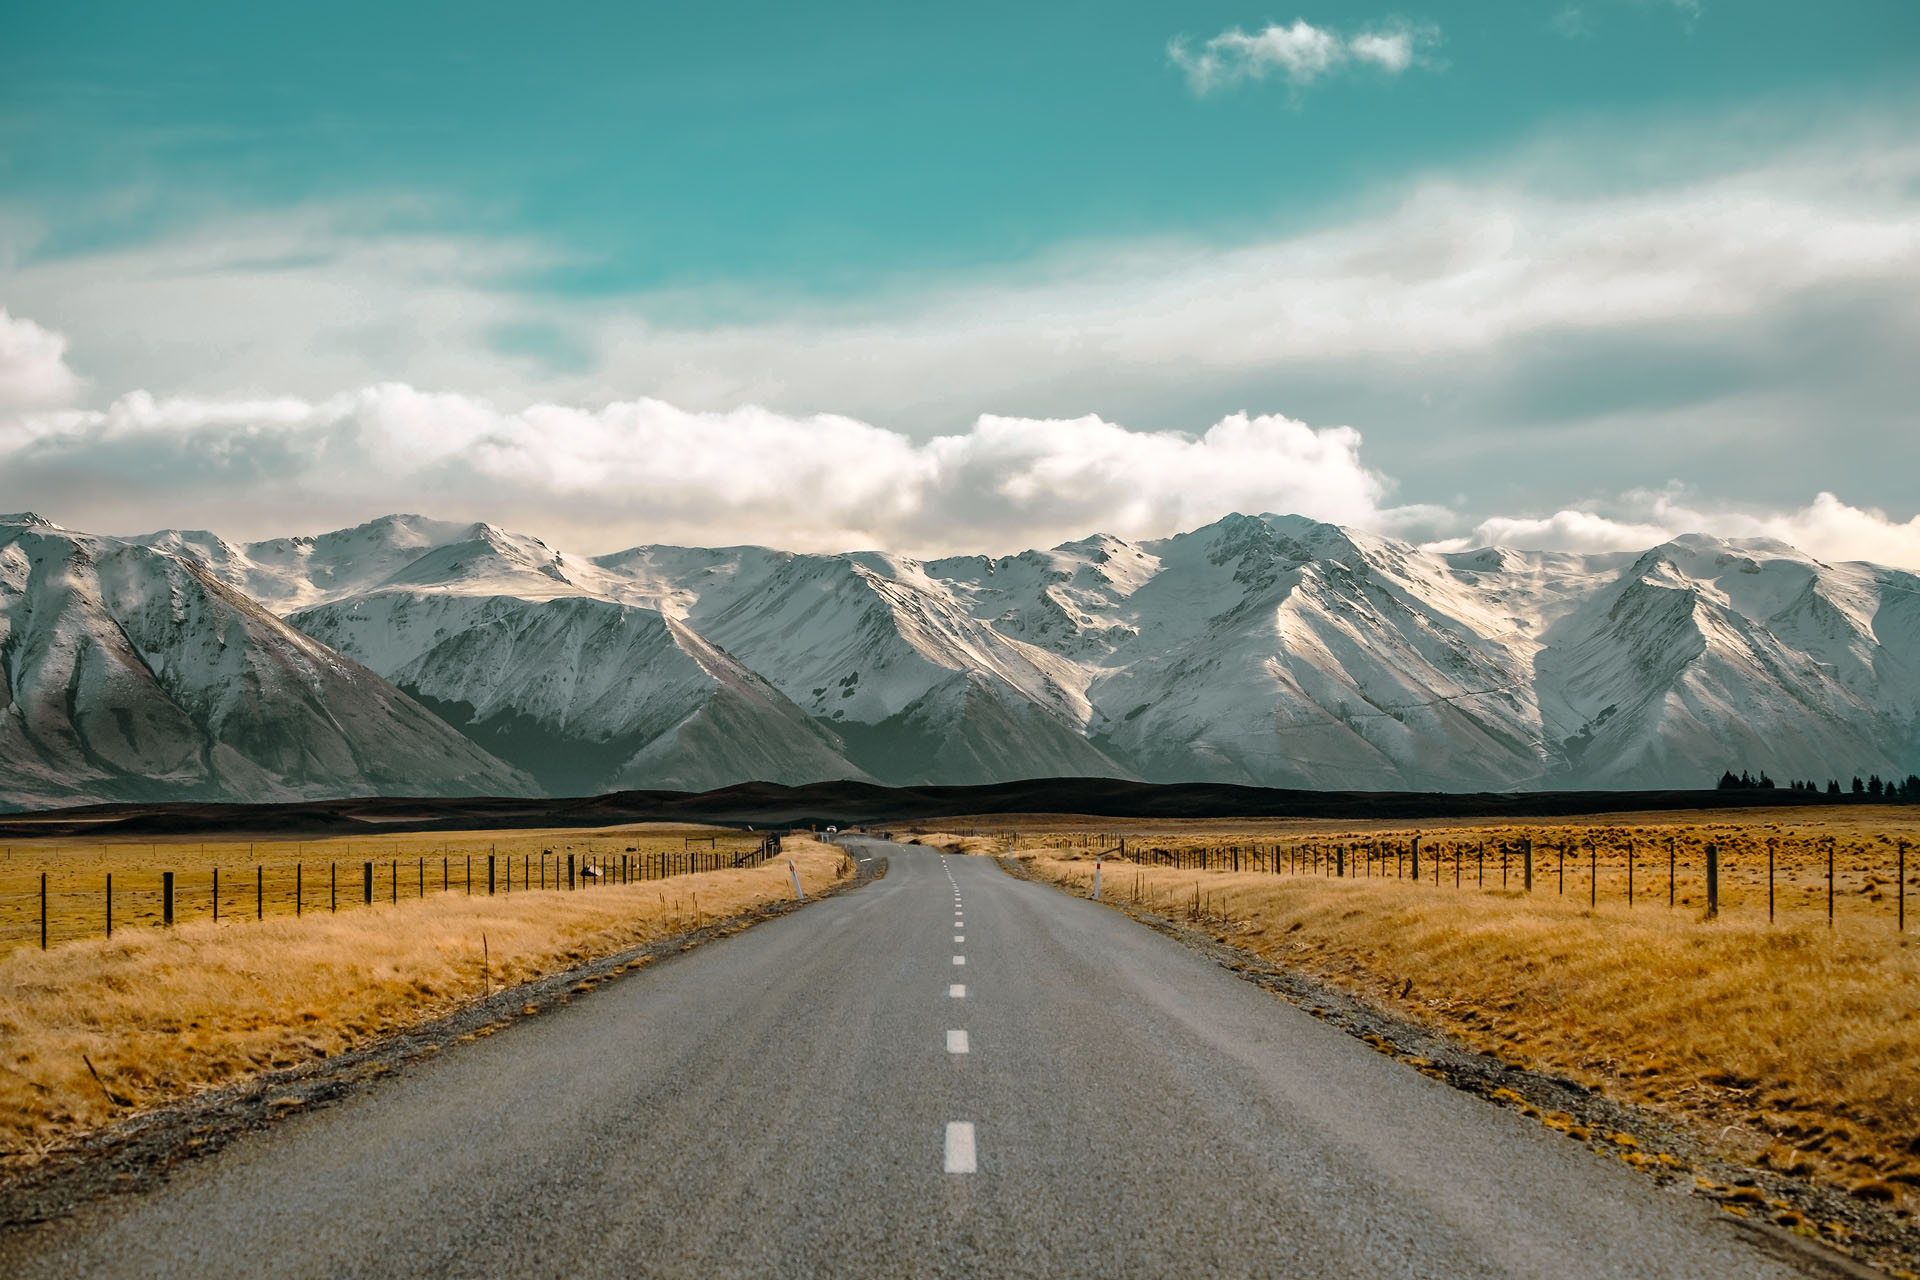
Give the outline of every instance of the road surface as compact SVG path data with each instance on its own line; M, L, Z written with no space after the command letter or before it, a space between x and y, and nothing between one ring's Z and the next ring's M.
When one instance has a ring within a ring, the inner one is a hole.
M1667 1191L1533 1122L1432 1081L1114 911L1006 875L988 860L849 841L856 853L892 858L883 880L602 985L593 994L371 1085L337 1106L293 1118L183 1167L157 1192L102 1201L73 1218L0 1240L0 1275L40 1276L844 1276L1733 1277L1750 1280L1808 1274L1811 1263L1764 1250L1710 1206Z

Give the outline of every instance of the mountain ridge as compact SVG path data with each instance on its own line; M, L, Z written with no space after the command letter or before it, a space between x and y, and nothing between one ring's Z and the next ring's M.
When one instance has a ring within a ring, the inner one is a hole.
M826 555L744 546L701 548L648 545L583 557L497 526L396 515L314 537L234 544L209 533L171 530L115 542L190 564L437 712L478 747L536 775L548 792L704 788L750 778L790 784L841 777L901 785L971 785L1059 775L1327 790L1524 790L1709 785L1729 763L1789 778L1908 773L1920 759L1920 579L1866 562L1827 564L1779 543L1682 535L1642 551L1585 554L1492 547L1443 552L1298 516L1231 514L1201 528L1138 542L1105 533L1007 556L908 557L873 551Z

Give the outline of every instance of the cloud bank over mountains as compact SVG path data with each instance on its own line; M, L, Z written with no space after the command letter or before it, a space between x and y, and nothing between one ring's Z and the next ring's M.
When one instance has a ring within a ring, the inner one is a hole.
M1233 511L1290 511L1447 547L1483 541L1582 550L1643 546L1677 532L1779 537L1820 556L1920 566L1920 536L1903 479L1919 466L1920 146L1863 133L1703 165L1650 137L1641 180L1594 191L1584 150L1566 141L1485 172L1417 182L1345 218L1233 242L1088 246L1019 268L844 302L743 297L714 317L671 294L565 298L524 283L567 256L542 244L380 230L362 210L222 218L142 245L40 255L17 217L0 225L0 506L41 507L83 526L124 532L205 523L240 536L338 527L398 508L471 512L594 550L646 541L759 542L799 549L1016 550L1098 530L1159 537Z
M1690 500L1685 491L1631 492L1590 508L1480 518L1437 504L1395 504L1396 481L1362 460L1362 434L1348 426L1317 427L1280 415L1229 414L1200 432L1134 430L1100 418L1044 419L981 415L966 432L920 440L844 415L789 416L753 406L705 413L646 398L586 408L546 402L508 411L477 397L384 383L318 400L166 397L136 390L100 409L32 407L81 385L62 358L63 339L31 322L7 317L0 369L0 470L11 493L80 520L125 531L188 523L203 510L219 510L223 528L243 534L433 502L486 512L597 551L645 540L754 542L820 552L871 546L925 556L984 546L1006 549L1064 541L1096 528L1131 538L1161 537L1235 511L1273 510L1420 538L1441 551L1488 544L1581 551L1634 549L1683 532L1776 538L1821 556L1920 567L1920 517L1903 523L1822 492L1801 509L1756 513Z

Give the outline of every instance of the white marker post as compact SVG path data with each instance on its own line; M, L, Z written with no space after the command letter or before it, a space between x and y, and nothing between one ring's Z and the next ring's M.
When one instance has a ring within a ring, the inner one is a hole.
M800 883L794 864L792 860L788 860L789 869L796 895L799 900L805 901L805 895Z
M1096 863L1095 874L1093 886L1093 899L1096 901L1100 900L1101 894L1101 873L1102 863L1097 860Z

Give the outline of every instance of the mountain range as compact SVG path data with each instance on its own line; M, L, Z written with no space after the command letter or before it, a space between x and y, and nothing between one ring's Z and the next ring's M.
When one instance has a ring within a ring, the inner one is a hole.
M1920 577L1867 563L1827 564L1781 543L1684 536L1643 551L1582 555L1492 547L1449 554L1296 516L1235 516L1165 539L1136 542L1105 535L1011 556L918 560L874 551L816 556L751 547L644 547L586 558L497 527L396 515L325 535L236 544L201 530L116 538L68 532L35 515L0 516L0 802L23 808L92 800L295 799L368 794L588 794L627 788L702 790L745 780L966 784L1073 775L1344 790L1507 790L1708 786L1729 766L1785 777L1904 776L1920 764Z

